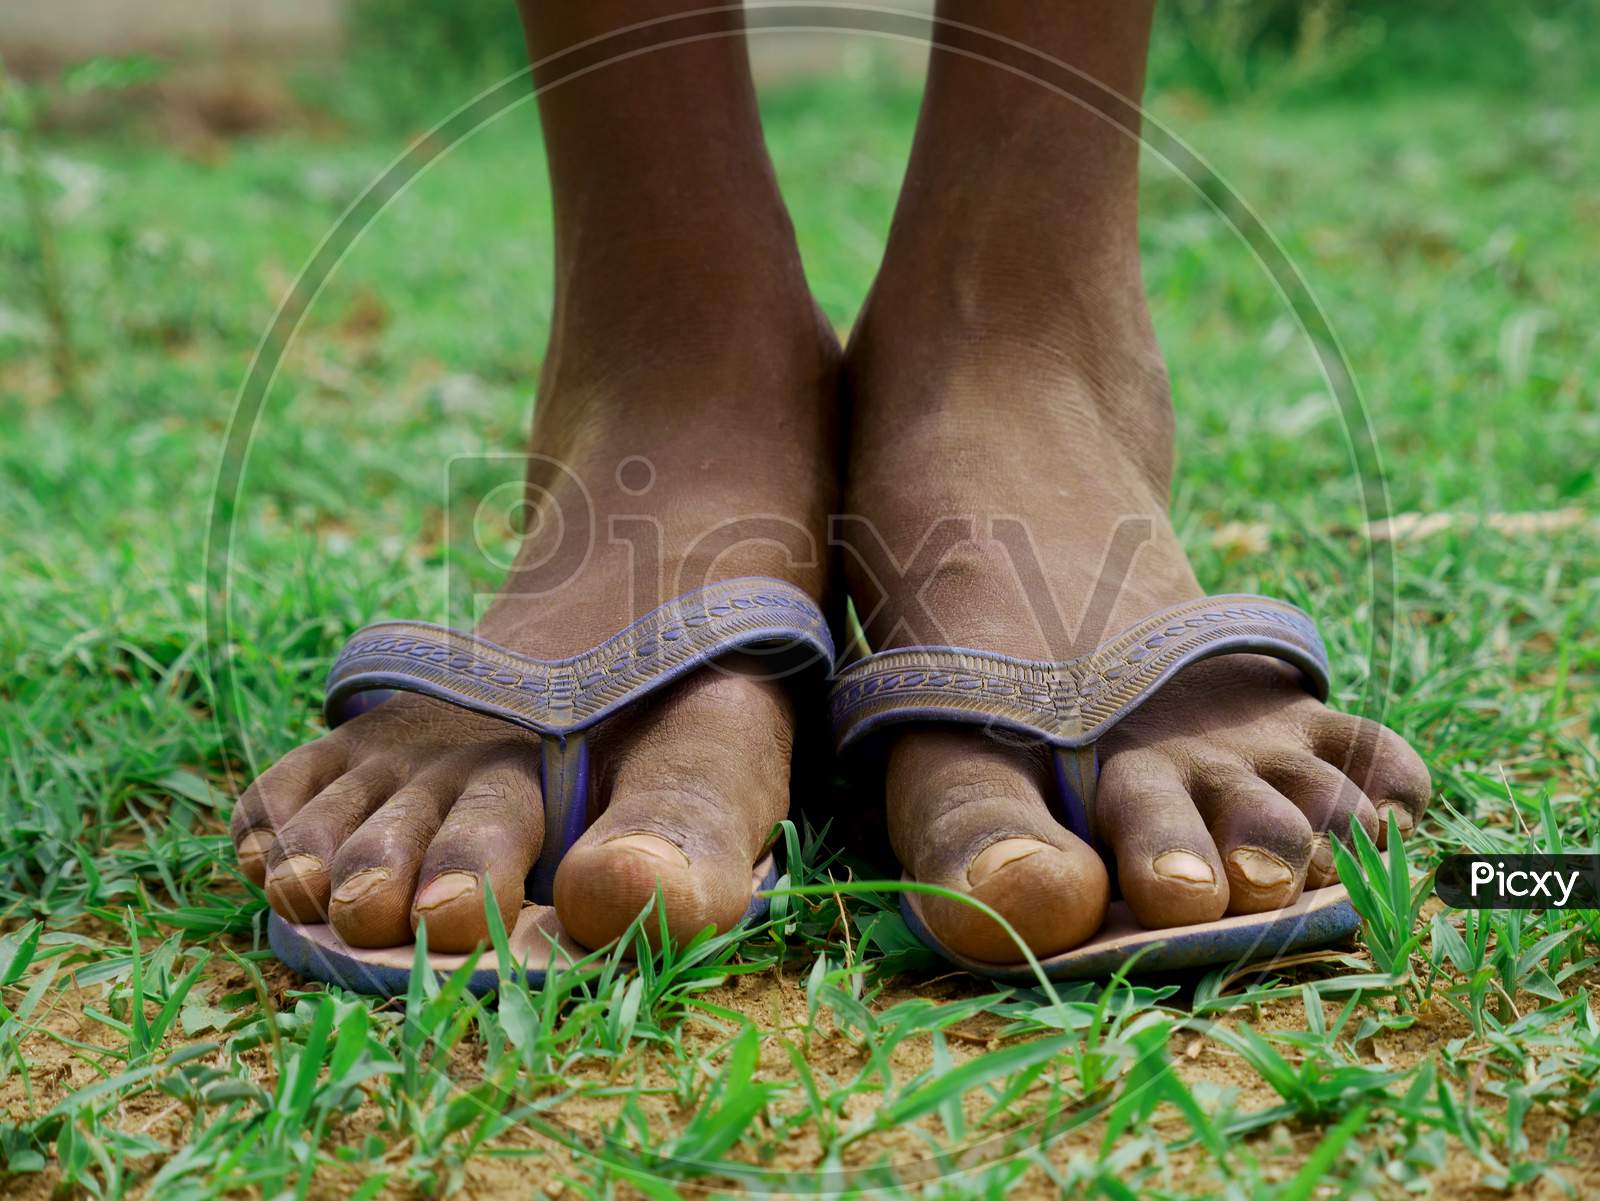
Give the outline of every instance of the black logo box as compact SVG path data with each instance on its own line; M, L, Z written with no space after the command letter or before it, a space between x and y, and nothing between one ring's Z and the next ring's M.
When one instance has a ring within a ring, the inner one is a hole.
M1435 894L1450 907L1466 909L1600 909L1600 854L1504 854L1500 855L1454 854L1444 858L1435 875Z

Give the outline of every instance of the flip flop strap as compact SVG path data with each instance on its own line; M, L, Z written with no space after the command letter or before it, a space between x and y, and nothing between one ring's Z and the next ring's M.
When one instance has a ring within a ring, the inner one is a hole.
M1054 747L1065 823L1084 836L1094 827L1090 816L1097 775L1094 746L1118 722L1150 698L1185 667L1204 658L1239 652L1277 657L1298 666L1310 691L1325 700L1329 691L1327 654L1313 622L1302 610L1281 600L1237 593L1186 602L1153 615L1078 658L1062 661L1033 661L958 647L914 646L867 656L839 673L830 698L830 714L837 746L842 751L876 729L906 722L947 721L983 726L1000 736Z
M324 710L330 728L369 709L396 691L412 692L512 724L541 735L541 774L546 834L529 882L535 900L548 903L558 863L587 826L591 775L586 732L614 714L718 658L737 651L773 655L774 674L832 664L833 646L825 614L800 588L776 579L745 577L714 583L669 601L595 647L567 659L543 660L513 652L478 636L426 622L386 622L368 626L352 636L335 661L327 680Z
M476 635L425 622L385 622L365 627L350 639L334 663L327 682L324 710L330 727L353 715L351 702L364 692L398 690L422 694L541 734L560 737L582 731L713 660L734 651L786 653L783 670L798 664L832 663L832 643L824 614L802 590L780 580L740 577L706 586L671 600L593 648L566 659L543 660L513 652Z

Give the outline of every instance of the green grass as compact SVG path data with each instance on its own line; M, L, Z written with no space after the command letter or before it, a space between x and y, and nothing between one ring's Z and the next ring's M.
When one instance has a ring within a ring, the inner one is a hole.
M889 867L846 862L826 835L790 830L790 894L764 927L627 964L602 954L533 991L510 981L493 1004L420 977L410 997L383 1005L297 983L264 950L262 897L237 876L223 831L233 797L252 772L315 732L320 678L345 633L381 615L461 619L460 578L488 580L491 566L456 551L480 494L518 472L513 458L453 473L452 459L518 448L549 312L549 202L531 109L523 106L454 150L384 212L340 265L285 358L250 451L233 559L235 721L218 720L202 566L212 484L236 389L276 305L323 233L400 146L376 137L245 141L200 160L146 142L62 141L47 146L87 387L78 402L53 399L18 200L0 178L0 854L0 1187L26 1195L322 1196L542 1190L579 1197L751 1190L945 1197L1051 1194L1292 1198L1526 1187L1542 1172L1593 1189L1600 1094L1600 1025L1588 1001L1598 929L1594 914L1418 913L1412 884L1361 852L1340 865L1370 920L1364 944L1273 974L998 991L938 973L882 894L838 883ZM1451 529L1396 546L1395 621L1375 634L1394 658L1385 718L1425 752L1440 796L1408 855L1420 874L1442 849L1594 846L1600 751L1600 497L1592 266L1600 256L1600 97L1409 95L1373 104L1219 108L1174 95L1156 109L1254 207L1309 280L1348 352L1375 426L1394 510L1461 514ZM1345 434L1303 334L1249 251L1182 180L1152 161L1146 181L1146 273L1177 393L1181 456L1176 518L1206 585L1287 595L1318 613L1335 658L1337 701L1361 704L1374 634L1361 501ZM819 299L846 326L879 255L917 100L902 82L873 72L768 96L769 136ZM1565 528L1502 533L1477 517L1576 509Z

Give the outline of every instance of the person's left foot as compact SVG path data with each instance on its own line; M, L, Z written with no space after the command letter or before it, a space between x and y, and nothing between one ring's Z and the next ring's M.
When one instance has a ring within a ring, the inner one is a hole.
M1167 518L1172 416L1160 360L1138 295L1086 311L983 294L997 277L962 277L929 255L899 274L885 272L846 353L853 422L847 484L847 580L874 650L918 644L963 646L1037 661L1072 658L1159 610L1203 595ZM1409 831L1429 798L1429 773L1405 740L1373 722L1330 711L1306 692L1294 667L1242 653L1193 664L1102 739L1096 837L1114 854L1122 897L1148 928L1182 925L1287 906L1307 887L1336 882L1329 837L1346 837L1354 819L1381 842L1387 810ZM886 792L891 840L913 877L976 897L1002 913L1038 955L1058 953L1090 939L1104 920L1110 883L1099 857L1051 816L1045 756L1002 745L967 726L906 726L889 747ZM1001 928L969 904L925 896L922 912L940 941L977 961L1014 962L1022 955ZM1110 609L1086 626L1097 593ZM1026 274L1000 274L998 284L1014 290Z

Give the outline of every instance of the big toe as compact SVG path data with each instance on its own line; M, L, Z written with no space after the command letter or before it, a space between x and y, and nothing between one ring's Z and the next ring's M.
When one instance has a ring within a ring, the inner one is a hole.
M633 831L608 839L576 845L557 871L554 900L566 931L584 946L600 947L618 937L659 894L669 938L680 945L708 926L720 931L733 927L748 909L752 892L751 866L744 855L690 855L678 842L658 831ZM645 934L654 945L659 938L659 924L654 915L645 924Z
M1064 847L1030 837L1001 839L978 853L967 868L965 888L957 883L958 890L990 908L1011 927L1010 931L971 903L935 896L924 898L923 911L931 929L947 947L959 954L982 962L1009 963L1024 958L1018 940L1037 956L1047 956L1076 947L1091 937L1103 921L1109 887L1104 864L1088 846L1067 832Z
M1010 963L1024 959L1019 939L1036 955L1047 956L1071 949L1090 938L1105 919L1110 883L1103 863L1091 848L1054 820L1044 800L1039 769L1026 757L970 733L932 730L904 734L891 750L887 783L891 835L901 859L918 882L940 886L991 908L1004 924L967 900L924 893L917 902L932 934L952 952L983 962Z
M788 807L792 714L780 685L712 671L690 679L645 714L630 732L605 811L564 856L554 882L554 903L565 930L584 946L601 947L620 936L659 894L668 937L679 945L710 926L721 932L735 926L749 909L753 893L752 866ZM654 914L642 926L651 945L658 943L662 919Z

